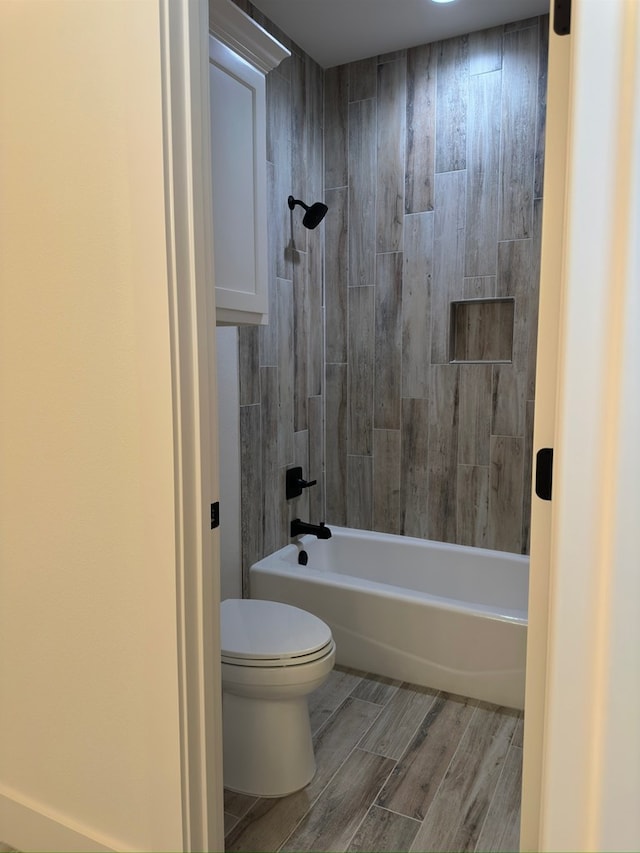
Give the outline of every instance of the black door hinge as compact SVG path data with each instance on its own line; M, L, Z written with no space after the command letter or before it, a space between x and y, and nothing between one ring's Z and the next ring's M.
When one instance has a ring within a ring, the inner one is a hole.
M570 34L571 28L571 0L555 0L554 5L554 11L553 22L554 31L557 35L562 36Z
M552 496L553 453L553 448L542 448L537 452L536 459L535 493L540 499L550 501Z
M218 528L220 523L219 518L219 502L215 502L211 504L211 529Z

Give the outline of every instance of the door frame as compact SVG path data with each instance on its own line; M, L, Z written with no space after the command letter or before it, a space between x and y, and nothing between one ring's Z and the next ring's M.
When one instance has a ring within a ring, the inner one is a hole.
M560 323L563 286L563 265L570 77L571 35L559 36L553 32L553 7L550 14L546 127L538 330L533 456L542 448L555 446ZM538 499L532 487L529 598L529 618L527 642L524 743L523 748L523 784L520 845L522 851L539 851L542 762L541 746L544 735L549 620L548 611L553 503Z
M557 368L541 372L539 390L553 411L536 416L534 447L554 446L553 500L544 510L536 497L532 532L530 626L525 721L522 850L634 850L640 842L640 766L632 757L640 754L640 727L636 719L640 697L640 581L635 530L640 513L640 453L637 437L640 433L640 260L637 236L640 231L640 8L634 0L579 0L574 3L570 42L559 48L557 39L550 43L549 99L566 97L566 144L557 123L547 164L557 170L566 151L566 186L562 197L545 194L541 307L557 307L557 318L547 311L539 330L539 360L557 347ZM549 187L563 179L547 175Z
M528 675L524 753L523 850L632 849L639 837L640 772L622 760L640 746L638 725L624 709L640 705L640 595L633 521L640 517L638 488L640 415L640 344L633 334L640 325L640 301L637 291L640 264L633 236L640 231L640 12L634 0L579 0L574 6L571 42L558 49L550 39L550 103L558 90L557 121L565 120L566 149L557 124L560 157L547 156L541 292L542 334L557 335L539 348L539 361L558 352L555 371L547 364L539 379L551 410L551 421L536 413L534 447L555 446L554 498L547 508L536 499L532 527L532 590L528 663L538 655ZM207 42L208 18L206 0L159 0L162 20L167 192L176 441L178 564L186 849L223 849L220 664L218 635L219 567L217 536L209 531L208 506L217 497L217 446L210 168L208 152ZM597 207L592 202L593 186L601 190ZM564 215L550 204L555 193ZM616 701L624 689L626 702Z
M176 529L176 563L184 850L223 850L222 711L219 625L220 579L219 530L211 530L211 504L219 499L215 349L215 299L213 265L213 232L208 73L208 0L158 0L160 14L166 222L173 398Z

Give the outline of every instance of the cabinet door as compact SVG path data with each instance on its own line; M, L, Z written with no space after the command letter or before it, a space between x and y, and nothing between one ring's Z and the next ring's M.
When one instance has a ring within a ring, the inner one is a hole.
M210 79L214 254L217 318L221 323L264 323L267 319L266 194L266 131L264 74L211 35L209 41L209 75Z

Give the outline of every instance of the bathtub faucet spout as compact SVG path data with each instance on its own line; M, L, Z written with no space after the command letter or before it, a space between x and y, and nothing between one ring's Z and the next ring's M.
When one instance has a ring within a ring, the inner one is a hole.
M330 529L321 521L319 525L315 525L299 520L301 519L295 519L291 521L291 526L290 530L292 538L304 534L310 534L314 535L319 539L326 539L330 538L332 534Z

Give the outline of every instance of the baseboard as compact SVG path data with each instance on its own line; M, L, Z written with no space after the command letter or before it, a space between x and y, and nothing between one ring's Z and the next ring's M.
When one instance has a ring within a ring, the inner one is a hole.
M98 840L97 835L77 826L71 826L69 822L61 817L48 813L33 803L29 804L6 792L0 791L0 840L24 853L31 851L67 851L67 853L111 853L124 847L108 839Z

